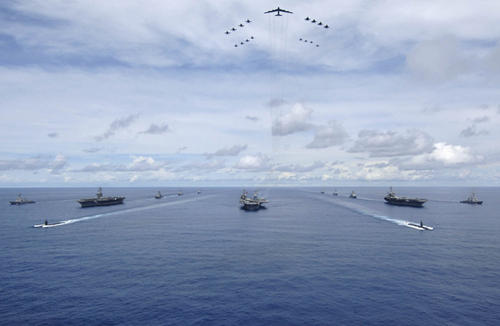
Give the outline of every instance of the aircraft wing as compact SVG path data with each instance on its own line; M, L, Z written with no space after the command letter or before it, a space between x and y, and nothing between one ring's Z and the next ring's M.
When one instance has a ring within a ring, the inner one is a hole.
M265 14L270 13L281 11L283 10L280 9L276 9L272 10L265 12Z
M293 12L287 10L281 9L279 10L282 12L293 14Z

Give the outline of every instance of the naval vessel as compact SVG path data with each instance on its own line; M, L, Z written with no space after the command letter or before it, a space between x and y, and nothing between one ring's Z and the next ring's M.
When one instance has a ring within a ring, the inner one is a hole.
M86 198L78 200L78 203L80 203L82 208L98 206L108 206L112 205L123 204L123 199L124 201L125 197L118 196L112 197L104 197L102 193L102 189L100 186L97 193L95 198Z
M401 206L422 207L427 200L426 199L416 198L410 198L399 196L397 196L393 191L391 186L389 193L388 191L388 193L384 198L387 204Z

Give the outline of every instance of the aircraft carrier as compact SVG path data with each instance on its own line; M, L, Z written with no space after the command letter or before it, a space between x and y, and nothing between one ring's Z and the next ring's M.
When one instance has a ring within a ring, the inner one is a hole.
M100 186L97 193L95 198L86 198L78 200L78 203L80 203L82 208L100 206L108 206L112 205L123 204L123 199L124 201L125 197L104 197L102 193L102 189Z
M392 191L392 187L391 187L389 192L384 198L387 204L399 206L424 207L423 206L426 201L428 201L426 199L414 198L410 198L398 196Z

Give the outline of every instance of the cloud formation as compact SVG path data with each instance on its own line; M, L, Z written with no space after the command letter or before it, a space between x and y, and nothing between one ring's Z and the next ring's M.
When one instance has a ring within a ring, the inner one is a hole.
M158 135L162 134L167 133L170 131L168 124L164 123L156 124L154 123L150 125L150 127L146 130L139 133L144 134Z
M235 156L239 155L242 151L246 150L248 146L245 144L243 145L235 145L231 147L223 148L218 150L213 153L207 153L204 155L208 158L210 158L216 156Z
M490 133L486 130L478 130L475 124L470 126L464 129L460 132L460 136L468 138L469 137L479 136L483 135L487 135Z
M241 157L237 163L234 167L237 169L252 171L263 171L271 169L271 161L269 157L261 153L254 155L248 155Z
M272 135L279 136L284 136L312 129L314 125L307 121L309 121L311 117L313 110L305 107L302 104L298 103L293 106L291 110L284 114L279 116L273 121L272 130Z
M306 148L315 149L326 148L343 144L348 138L348 134L340 123L333 120L328 122L328 125L324 126L320 126L316 127L313 141L306 146Z
M110 125L107 131L102 134L95 137L96 142L97 141L102 141L114 135L119 130L124 129L128 127L135 121L136 121L139 115L137 114L133 114L126 117L119 119L114 120Z
M412 130L408 130L403 134L393 131L361 130L358 135L358 139L355 142L353 147L347 150L352 153L368 153L370 157L386 157L412 155L417 155L423 153L433 151L433 138L424 132L414 129Z

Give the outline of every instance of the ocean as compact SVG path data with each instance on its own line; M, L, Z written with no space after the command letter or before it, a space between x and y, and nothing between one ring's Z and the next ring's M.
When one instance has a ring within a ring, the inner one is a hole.
M103 188L104 195L124 195L125 204L107 207L80 208L77 199L94 196L96 188L54 188L0 189L0 324L5 325L499 325L500 318L500 188L473 188L484 204L477 206L458 203L470 194L471 188L397 187L396 194L430 199L423 208L397 207L384 204L383 197L389 188L373 187L338 188L339 197L332 196L333 188L276 188L259 188L261 194L270 201L266 209L248 213L239 209L240 188L201 188L181 188L185 195L177 196L178 188ZM17 207L8 204L19 193L37 203ZM408 221L418 223L422 220L427 225L434 227L434 231L420 231L407 226ZM51 223L64 221L63 225L50 228L32 228L46 219ZM159 189L168 196L161 199L152 198ZM358 199L347 198L352 189L357 192Z

